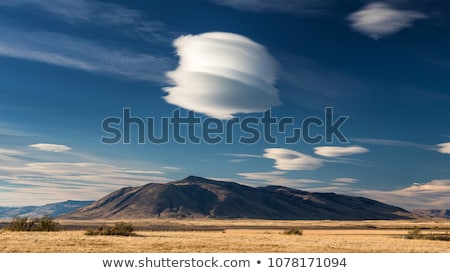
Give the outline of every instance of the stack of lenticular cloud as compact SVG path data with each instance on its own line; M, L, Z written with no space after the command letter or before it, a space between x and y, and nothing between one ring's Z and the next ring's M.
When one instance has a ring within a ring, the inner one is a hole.
M180 37L173 42L179 57L179 66L166 74L173 86L163 88L169 94L164 97L167 102L181 107L221 119L231 119L235 113L251 113L264 111L271 107L281 104L278 95L278 90L273 86L276 79L277 64L275 60L263 46L243 36L230 33L213 32L197 35L189 35Z

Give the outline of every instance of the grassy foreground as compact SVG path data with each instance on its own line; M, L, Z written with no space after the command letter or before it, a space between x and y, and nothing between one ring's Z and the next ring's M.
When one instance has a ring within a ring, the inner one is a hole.
M55 232L22 232L0 231L0 252L114 252L270 252L423 252L450 252L450 241L412 240L405 239L408 230L414 227L421 227L426 233L428 229L438 227L442 230L450 230L450 221L429 222L425 221L276 221L254 220L150 220L146 221L134 221L137 235L132 237L108 236L85 236L85 230L101 222L69 221L59 222L70 230ZM301 236L284 234L284 230L295 227L300 227L304 230Z

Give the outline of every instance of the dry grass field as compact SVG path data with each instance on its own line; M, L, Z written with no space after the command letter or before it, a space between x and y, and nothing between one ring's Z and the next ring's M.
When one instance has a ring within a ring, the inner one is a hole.
M80 253L91 252L147 252L262 252L370 252L450 252L450 242L446 241L416 240L408 240L404 238L408 230L416 226L422 228L424 233L432 232L428 229L439 227L442 233L450 231L450 221L331 221L277 221L255 220L159 220L155 219L146 221L131 221L136 228L137 236L130 237L110 236L88 236L83 233L87 228L101 225L106 222L59 221L67 230L58 232L20 232L0 231L0 252L76 252ZM282 234L284 230L291 227L301 227L304 231L302 236Z

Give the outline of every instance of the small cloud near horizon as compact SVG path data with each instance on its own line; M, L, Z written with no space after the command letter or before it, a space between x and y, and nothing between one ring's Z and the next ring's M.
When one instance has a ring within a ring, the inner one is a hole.
M326 157L336 157L347 156L357 154L365 153L369 152L369 149L359 146L337 147L339 146L324 146L320 147L315 147L314 150L315 154Z
M341 178L337 178L333 180L334 182L341 183L355 183L359 181L359 179L354 178L350 178L345 177Z
M177 171L182 170L182 168L171 166L163 166L162 168L166 170L173 171Z
M263 156L266 158L275 160L274 168L285 171L286 170L315 170L323 166L324 162L323 160L292 150L283 148L266 148Z
M72 150L72 148L68 146L64 145L56 144L42 143L38 143L36 144L32 144L27 146L29 147L43 151L54 152L63 152Z

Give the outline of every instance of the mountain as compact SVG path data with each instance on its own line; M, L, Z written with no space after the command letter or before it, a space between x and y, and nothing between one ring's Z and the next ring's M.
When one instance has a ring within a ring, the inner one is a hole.
M79 209L61 217L65 219L137 219L157 217L173 217L177 218L194 217L233 218L277 219L309 219L352 220L375 219L405 219L413 216L408 211L370 199L329 193L313 193L280 186L251 187L232 182L217 181L194 176L190 176L182 180L162 184L152 183L139 187L127 187L116 191L85 207Z
M442 209L429 209L427 210L415 210L412 212L418 215L418 216L425 217L429 217L446 218L450 218L450 210Z
M14 207L0 207L0 218L11 218L16 216L25 217L30 217L48 215L52 217L57 217L63 214L68 213L85 206L92 204L95 201L77 201L69 200L67 201L58 203L54 203L41 206L36 206Z

